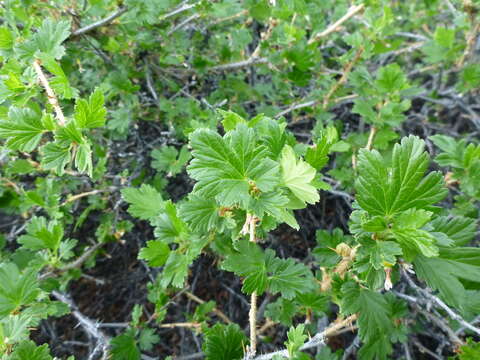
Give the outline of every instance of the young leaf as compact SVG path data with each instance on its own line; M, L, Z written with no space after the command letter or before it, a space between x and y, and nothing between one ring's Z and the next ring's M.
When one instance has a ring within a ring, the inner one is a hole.
M170 252L170 248L166 243L159 241L147 241L147 246L141 249L138 255L138 259L142 259L147 261L149 266L154 267L158 267L164 265L168 257Z
M266 147L256 144L254 130L241 123L235 130L226 134L223 138L215 132L205 129L196 130L191 136L192 153L193 159L187 169L189 175L197 181L193 191L205 198L216 198L222 205L229 206L240 203L246 206L250 197L250 192L256 189L262 192L272 191L278 183L278 165L272 160L266 157Z
M287 334L288 339L285 343L290 358L293 358L295 354L299 351L301 347L305 342L308 336L304 334L305 326L304 324L300 324L296 327L291 327Z
M106 110L104 106L104 96L102 92L99 88L96 88L87 101L83 99L77 99L75 107L75 118L77 125L81 128L94 128L101 127L105 125Z
M391 168L387 167L385 159L375 150L370 151L362 148L359 153L358 167L359 175L355 185L357 192L357 200L360 206L372 215L391 216L411 208L423 209L443 199L447 191L444 186L442 174L438 172L432 172L423 177L428 167L429 157L424 150L424 142L414 135L402 139L401 143L394 146Z
M282 155L280 162L282 171L283 180L285 184L293 193L299 199L310 204L316 203L320 198L317 189L311 184L316 174L316 170L310 165L302 160L297 160L296 156L292 148L288 145L283 148Z
M438 255L438 248L436 245L436 239L432 234L425 230L421 229L431 218L432 214L431 212L423 210L410 209L396 216L391 230L392 235L404 248L416 251L417 250L425 256L430 257Z
M37 272L33 270L27 270L22 273L14 263L5 263L0 264L0 317L7 315L12 311L19 308L23 305L30 304L35 301L40 292L36 278L37 278Z
M123 360L140 360L141 355L140 351L137 346L137 343L135 335L135 330L129 328L126 332L115 337L111 341L111 352L114 359Z
M75 154L75 165L79 172L88 174L92 178L93 167L92 160L92 152L91 148L90 143L86 142L78 145Z
M146 328L141 330L138 341L139 342L139 346L141 350L148 351L152 350L153 346L159 342L160 338L156 333L155 335L155 330L154 330L150 328Z
M152 163L152 167L159 171L167 172L169 176L174 176L181 172L183 168L190 159L191 155L187 147L188 146L183 146L179 153L174 147L170 146L164 146L159 149L156 149L152 151L151 155L154 160Z
M27 227L27 234L18 238L18 243L23 245L23 247L34 251L44 249L57 250L64 235L63 227L55 222L51 222L47 224L45 217L33 217Z
M298 293L307 292L312 290L313 278L311 272L305 265L295 263L293 259L284 259L276 258L273 250L269 249L264 253L256 244L246 241L240 241L237 245L239 252L227 256L222 265L225 270L231 271L240 276L245 277L242 289L245 293L251 293L255 291L260 295L268 288L273 293L280 292L285 299L292 299Z
M53 142L45 145L40 149L43 156L41 160L41 164L43 169L48 170L53 168L58 175L63 175L65 168L71 159L70 148L69 146L65 147L60 144L61 143Z
M56 59L60 59L64 54L65 50L63 46L61 45L65 39L67 39L70 34L70 21L66 20L54 20L50 18L46 18L35 34L27 41L18 47L18 52L21 57L33 57L35 56L40 57L43 55L47 55Z
M235 324L224 325L217 323L211 328L206 330L205 335L205 340L203 344L203 349L207 360L238 360L243 358L243 350L247 343L247 339L239 327Z
M126 188L121 191L124 200L130 204L128 211L132 216L137 217L143 220L152 220L160 214L164 208L164 202L162 196L156 189L149 185L144 184L139 188Z

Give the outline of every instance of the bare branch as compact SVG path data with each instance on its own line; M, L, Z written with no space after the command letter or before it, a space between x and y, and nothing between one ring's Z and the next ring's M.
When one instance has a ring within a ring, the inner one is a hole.
M420 287L411 279L406 270L402 269L402 274L407 281L409 285L413 288L420 294L426 298L432 301L440 308L444 310L448 315L452 319L459 322L461 325L470 330L480 336L480 329L474 326L465 320L458 314L454 311L439 298L431 293L427 290Z
M357 319L357 315L352 315L347 318L339 322L335 322L322 332L317 334L304 344L299 350L306 350L314 347L321 346L325 345L325 339L328 337L336 334L344 328L349 326ZM280 356L288 357L288 350L285 349L274 352L257 356L252 360L267 360L271 359L275 356L279 355Z
M308 45L309 45L334 32L339 30L340 25L341 25L349 19L364 9L364 4L359 4L361 5L354 5L350 7L346 14L339 19L337 21L330 25L324 30L316 35L308 41Z
M121 7L114 12L108 16L100 20L79 29L75 31L71 34L71 37L79 36L91 31L97 28L108 24L128 11L128 9L125 5L125 7Z
M102 359L106 359L108 355L109 341L110 341L109 337L102 332L99 328L99 323L89 318L81 313L78 309L74 302L65 295L61 293L56 291L52 291L51 295L58 300L68 305L72 311L72 315L78 320L79 324L86 333L93 338L96 339L96 345L93 351L89 354L88 360L92 360L95 359L97 354L101 352L103 353Z
M233 70L235 69L247 67L258 64L263 64L268 63L268 59L266 57L262 57L254 58L250 57L249 59L231 63L218 65L209 68L208 70L213 71L220 71Z
M200 2L201 1L191 4L185 4L160 17L160 20L164 20L171 17L188 10L197 6Z

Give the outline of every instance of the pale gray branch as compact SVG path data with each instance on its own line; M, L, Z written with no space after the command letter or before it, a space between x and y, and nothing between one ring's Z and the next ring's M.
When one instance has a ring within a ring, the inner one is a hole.
M71 36L77 36L82 35L95 29L110 23L117 18L124 14L129 9L126 7L120 7L120 8L105 18L104 18L77 30L72 33Z

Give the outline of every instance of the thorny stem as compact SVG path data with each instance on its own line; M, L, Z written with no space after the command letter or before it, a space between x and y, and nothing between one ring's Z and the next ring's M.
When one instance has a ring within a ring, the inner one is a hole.
M251 295L250 304L249 318L250 332L250 345L247 351L247 358L255 357L257 345L256 339L257 335L256 323L257 311L257 294L255 290ZM242 230L242 234L249 234L249 241L255 243L256 241L255 234L255 230L257 219L254 215L247 213L246 220Z
M330 102L330 99L335 92L347 81L348 76L352 70L354 65L359 61L364 51L364 47L360 47L357 51L353 59L343 68L342 75L338 81L334 84L325 97L323 101L323 107L325 110Z
M34 59L33 66L37 74L38 79L44 88L47 94L48 100L54 109L58 122L59 126L64 126L66 122L63 112L59 104L58 99L49 84L48 80L43 71L41 65L41 61L38 59Z
M372 150L373 142L375 136L377 131L377 128L374 126L373 125L370 129L370 131L367 143L365 148L368 150Z

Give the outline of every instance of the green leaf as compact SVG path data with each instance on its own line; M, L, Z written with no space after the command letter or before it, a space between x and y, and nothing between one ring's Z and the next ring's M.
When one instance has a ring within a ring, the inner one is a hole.
M123 199L130 204L128 212L133 216L143 220L152 220L159 215L164 209L164 202L162 196L156 189L149 185L144 184L139 188L126 188L121 191Z
M402 70L398 64L393 63L379 69L378 72L377 78L375 82L376 85L381 92L388 93L398 92L405 89L409 87L406 77Z
M455 39L455 29L450 29L442 27L438 26L435 31L434 38L435 42L442 46L446 48L450 48L453 46Z
M300 159L297 161L296 155L291 147L287 145L283 148L281 160L280 162L282 171L282 177L285 184L293 193L299 199L310 204L316 203L320 198L317 189L311 184L315 177L316 171L312 166Z
M156 227L154 232L155 236L164 242L168 243L173 242L181 243L189 238L189 230L184 222L178 217L177 212L176 206L169 199L165 204L164 209L164 213L157 217L156 221L154 223Z
M284 298L289 299L294 298L296 294L301 294L313 290L314 280L311 272L308 267L300 263L296 263L292 258L284 259L276 258L273 250L266 250L266 266L268 277L268 287L270 292L275 293L280 292Z
M60 59L65 53L65 48L61 45L65 39L69 38L70 32L70 21L66 20L54 20L50 18L46 18L38 29L38 31L27 41L18 47L18 52L21 57L40 57L43 55L47 55L56 59Z
M255 244L248 241L238 241L237 246L239 251L227 256L222 265L223 269L245 277L242 289L244 292L249 294L255 291L260 295L268 288L273 293L280 292L285 299L292 299L298 293L312 291L313 277L309 269L304 264L298 264L292 259L284 259L276 258L274 251L269 249L265 253Z
M267 192L273 190L278 183L278 165L266 156L266 147L256 144L254 130L241 123L235 130L227 133L223 138L215 132L205 129L196 130L191 136L191 142L193 159L187 169L189 175L197 181L193 191L204 198L216 198L222 205L229 206L239 203L246 206L251 196L250 193L256 191Z
M188 146L183 146L178 153L177 149L171 146L163 146L162 148L153 150L151 156L154 160L152 163L152 167L158 171L167 172L169 176L174 176L181 172L183 168L190 159L191 155L187 147Z
M47 56L42 56L42 65L52 74L56 76L49 78L49 83L52 88L54 92L58 96L63 99L71 99L78 94L77 89L71 87L68 78L61 67L53 57Z
M69 163L71 159L70 146L65 147L60 144L56 142L52 142L47 144L40 148L42 155L41 164L43 169L47 170L54 169L58 175L63 175L65 168Z
M19 237L17 242L25 248L34 251L44 249L57 250L64 235L63 227L59 224L53 221L48 223L44 217L36 217L34 216L26 227L27 234Z
M313 167L314 169L319 170L325 166L329 160L328 155L330 150L331 144L327 142L327 138L328 137L324 136L316 143L311 147L307 148L305 156L305 161Z
M188 270L190 265L194 259L194 257L174 252L171 252L163 270L161 278L161 282L162 286L166 287L170 285L178 288L182 288L184 284L185 280L188 275Z
M451 306L463 310L467 303L467 293L463 284L460 279L480 283L480 252L478 248L459 248L457 249L446 249L440 252L440 258L430 258L419 256L414 261L415 270L419 278L423 279L432 288L439 291L442 299Z
M443 233L447 235L457 246L462 246L466 245L472 241L475 236L477 227L477 222L475 219L458 216L451 217L443 216L439 216L430 223L433 228L433 231Z
M8 346L23 341L27 340L29 336L29 332L28 328L31 324L31 317L23 313L18 314L20 315L11 315L4 318L0 320L0 344L4 344ZM0 313L0 317L2 316Z
M262 250L254 243L247 241L239 241L237 244L238 252L230 255L226 257L222 264L222 269L233 272L237 275L245 277L242 288L245 293L250 294L256 291L260 296L267 289L267 273L265 261L265 256Z
M0 138L7 138L6 145L13 150L18 150L28 152L33 151L38 145L45 130L40 117L30 109L26 108L21 109L11 106L8 115L8 119L0 120Z
M86 142L85 143L79 144L76 149L75 158L75 165L79 172L88 174L92 178L93 167L92 160L92 152L91 148L90 143Z
M404 248L412 250L417 250L425 256L430 257L438 255L438 248L436 245L436 239L431 233L421 228L430 220L432 213L428 211L422 210L410 209L395 217L393 225L391 229L391 234Z
M138 340L140 349L146 351L151 351L154 345L158 343L160 339L160 338L156 333L155 335L155 330L154 330L150 328L144 328L140 333L139 338Z
M308 336L304 334L305 328L305 324L300 324L295 327L291 327L287 333L287 339L288 339L285 343L288 353L291 358L298 352L305 342Z
M360 287L355 283L351 281L342 286L342 290L343 296L341 300L342 313L352 314L359 313L358 319L359 333L360 338L367 344L363 345L368 348L368 355L364 359L386 359L387 355L391 353L392 349L389 339L389 335L393 328L389 305L382 294L366 289Z
M83 99L77 99L75 107L75 118L77 125L81 128L94 128L101 127L105 125L106 110L104 106L104 96L102 92L99 88L96 88L87 101Z
M225 130L226 131L230 131L235 129L237 125L241 123L246 124L246 120L239 115L232 111L226 111L221 109L217 109L218 113L219 112L223 119L222 120L222 124Z
M216 228L221 232L221 222L222 220L219 213L221 209L213 199L205 199L194 195L190 195L188 200L180 205L179 209L179 213L182 219L189 223L190 228L195 232L204 233ZM228 211L228 208L223 211Z
M126 332L113 338L111 341L111 351L112 355L115 360L140 360L141 356L140 351L137 346L137 342L135 336L135 331L132 329L128 329Z
M402 255L402 250L398 244L394 242L390 241L373 241L372 246L368 248L370 255L370 262L375 269L375 270L379 270L383 269L387 265L393 266L396 262L396 256Z
M14 40L13 36L11 32L8 28L4 26L5 27L0 27L0 49L3 50L8 50L12 48L14 44Z
M5 263L0 264L0 317L4 316L15 310L18 310L21 306L33 303L36 299L40 292L36 278L37 278L37 272L33 270L27 270L22 273L14 263Z
M170 253L170 248L166 243L159 241L155 241L147 241L147 246L141 249L138 255L138 259L142 259L147 261L149 266L154 267L158 267L164 265Z
M268 304L265 311L265 316L271 319L276 322L279 322L286 326L291 326L295 316L299 309L297 304L294 301L285 299L280 297L274 302Z
M10 360L52 360L49 349L48 344L43 344L45 345L38 346L32 341L23 341L17 346L16 346L14 351L11 355Z
M480 358L480 342L475 342L472 338L468 338L466 344L462 345L458 350L458 354L456 358L456 359L461 360L471 360Z
M238 325L234 324L224 325L218 323L205 331L205 339L202 347L207 360L238 360L243 358L243 350L247 343L246 337L240 329Z
M402 139L401 143L394 146L391 168L386 166L386 160L375 150L370 151L365 149L360 149L358 161L358 169L359 175L355 184L358 204L372 215L391 216L412 208L423 209L443 199L447 192L444 186L441 172L432 172L424 177L429 161L428 155L424 150L424 142L414 135Z

